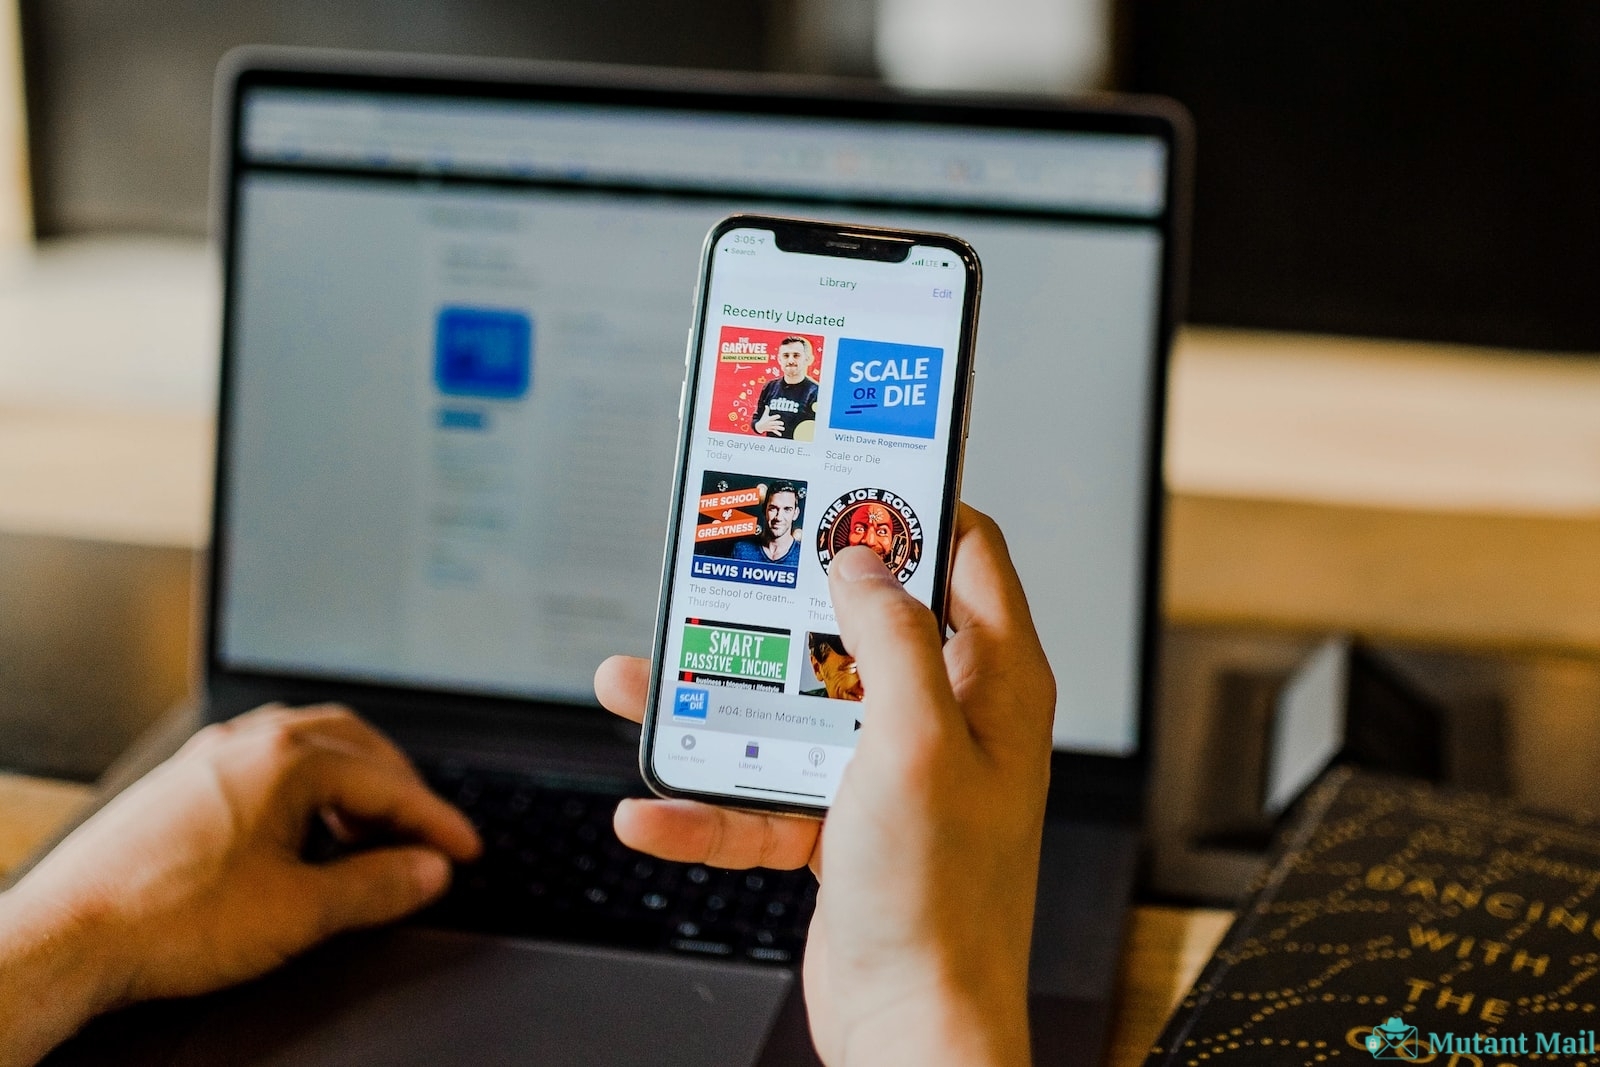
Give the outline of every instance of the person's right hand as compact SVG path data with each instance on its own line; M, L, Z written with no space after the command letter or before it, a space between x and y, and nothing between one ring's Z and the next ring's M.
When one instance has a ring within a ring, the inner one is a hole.
M818 1049L827 1064L1027 1064L1029 1057L1026 987L1039 847L1049 769L1055 685L999 530L986 516L962 507L952 576L950 622L956 634L944 644L932 612L909 596L868 548L845 549L831 564L830 589L845 645L855 654L865 694L860 739L825 824L806 819L749 813L683 801L628 800L619 807L614 822L624 843L669 859L719 866L792 868L809 863L822 882L803 969L807 1004ZM642 713L649 667L643 660L613 656L597 672L596 691L608 709L637 720Z
M784 424L782 418L768 409L762 415L753 425L754 432L763 435L777 434L782 435L784 428Z

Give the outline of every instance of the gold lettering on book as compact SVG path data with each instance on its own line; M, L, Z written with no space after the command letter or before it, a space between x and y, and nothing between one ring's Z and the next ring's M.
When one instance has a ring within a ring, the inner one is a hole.
M1543 925L1552 930L1561 929L1576 935L1588 932L1600 940L1600 920L1588 911L1577 911L1510 892L1485 893L1481 888L1464 886L1457 882L1440 883L1425 875L1413 876L1394 864L1381 863L1368 868L1363 880L1366 889L1379 893L1396 893L1442 906L1453 906L1464 911L1481 907L1486 914L1497 919ZM1446 935L1446 942L1434 945L1431 937L1425 942L1417 942L1415 947L1428 947L1435 951L1440 951L1453 935Z
M1510 969L1514 972L1520 971L1526 967L1530 967L1534 976L1543 976L1550 960L1548 955L1531 956L1526 950L1518 950L1513 957Z
M1477 1017L1480 1021L1496 1026L1508 1018L1513 1003L1502 998L1486 997L1477 1002L1475 994L1469 992L1455 993L1450 985L1410 977L1406 981L1408 989L1406 1008L1410 1011L1423 1001L1423 996L1431 990L1437 990L1431 1001L1435 1010L1454 1009L1459 1015L1468 1015L1476 1001L1478 1006Z
M1502 892L1493 894L1487 898L1484 906L1486 911L1493 917L1505 920L1515 919L1524 899L1520 895Z
M1501 942L1464 937L1458 940L1456 933L1412 924L1409 928L1409 939L1413 948L1426 949L1436 953L1446 951L1453 943L1457 946L1454 954L1457 959L1465 960L1471 958L1476 948L1484 965L1492 966L1506 953L1511 951L1511 946ZM1535 976L1543 976L1550 962L1549 955L1533 955L1519 948L1512 957L1509 966L1514 973L1527 969Z
M1464 886L1455 881L1445 882L1441 888L1432 878L1424 876L1411 877L1403 869L1387 864L1380 864L1369 869L1365 880L1367 888L1378 891L1398 891L1403 895L1414 896L1443 905L1455 905L1467 910L1477 907L1483 896L1483 888Z
M1549 923L1552 929L1558 924L1565 927L1570 932L1576 934L1582 934L1589 923L1589 914L1585 912L1570 912L1565 908L1558 906L1549 911Z

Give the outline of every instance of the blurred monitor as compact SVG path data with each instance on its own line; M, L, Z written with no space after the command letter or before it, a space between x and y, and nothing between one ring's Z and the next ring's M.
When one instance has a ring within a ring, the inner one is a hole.
M557 705L589 702L595 665L613 651L649 652L667 520L685 339L704 234L736 209L851 219L961 234L982 256L985 285L963 497L1002 521L1058 681L1057 749L1126 761L1139 755L1153 621L1162 361L1169 323L1174 228L1181 224L1171 123L1150 115L1040 109L943 111L930 103L613 91L568 87L383 83L266 71L241 84L231 184L230 271L215 558L214 665L234 672L402 687ZM443 318L451 308L498 309L519 317L524 374L513 396L454 396L436 371Z

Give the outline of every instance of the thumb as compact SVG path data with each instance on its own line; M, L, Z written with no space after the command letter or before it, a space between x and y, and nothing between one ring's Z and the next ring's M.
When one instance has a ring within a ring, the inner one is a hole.
M830 592L844 645L855 656L868 717L893 723L885 732L906 740L957 725L961 720L946 672L940 630L932 612L903 589L874 552L858 545L841 551L830 566Z
M447 889L451 876L450 862L440 851L422 846L371 849L314 869L321 884L317 888L322 904L321 924L323 937L347 930L383 924L402 918L436 899Z

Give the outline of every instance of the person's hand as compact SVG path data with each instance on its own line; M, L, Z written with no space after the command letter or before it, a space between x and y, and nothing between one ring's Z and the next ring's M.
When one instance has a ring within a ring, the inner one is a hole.
M909 596L868 548L846 548L831 564L830 589L843 640L855 656L865 694L859 741L826 822L744 812L683 801L627 800L618 808L614 823L623 842L664 858L727 867L810 865L822 881L803 971L814 1039L825 1063L844 1064L1024 1064L1028 1062L1027 976L1039 847L1048 779L1055 687L1000 532L990 519L964 506L958 523L949 619L956 634L944 645L932 612ZM596 691L606 708L633 719L641 718L649 670L645 660L613 656L597 671Z
M397 919L437 898L448 887L451 860L467 861L481 850L477 834L465 817L432 793L395 746L347 710L326 706L297 711L270 706L202 730L175 755L88 820L0 900L0 1064L30 1062L98 1011L144 999L196 994L259 975L333 933ZM378 833L401 843L371 848L325 864L306 863L300 853L313 818L324 818L337 835L351 840ZM8 989L7 969L14 979L32 974L41 980Z
M769 407L753 425L754 432L763 435L777 434L782 435L784 428L784 423L780 416L772 412Z

